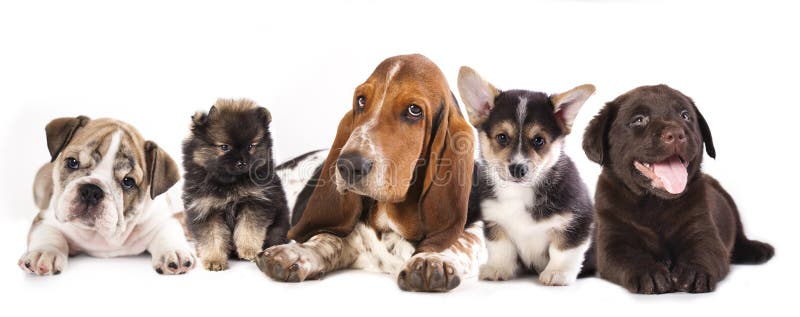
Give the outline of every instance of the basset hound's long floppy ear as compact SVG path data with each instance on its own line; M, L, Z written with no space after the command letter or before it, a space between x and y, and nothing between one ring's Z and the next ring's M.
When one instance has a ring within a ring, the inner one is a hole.
M152 199L165 192L178 182L180 175L177 165L171 157L153 141L146 141L144 146L147 172L147 176L150 182L150 188L149 192Z
M430 134L432 136L428 148L429 152L426 161L424 181L419 206L423 222L426 229L426 235L416 248L416 252L440 252L448 248L455 243L464 229L467 217L467 210L474 166L474 136L472 127L468 124L459 110L455 98L451 97L450 101L443 102L439 112L432 118Z
M360 217L363 207L361 197L356 194L349 192L343 194L337 191L334 178L336 162L353 129L353 114L351 109L340 122L334 142L322 167L319 180L298 222L288 233L288 237L299 242L303 242L320 233L329 233L343 237L352 231Z
M79 116L72 118L57 118L48 123L45 128L48 149L51 156L51 162L53 162L69 143L77 130L87 124L91 120L85 116Z
M589 159L603 166L607 164L608 142L608 134L612 124L615 119L618 108L617 100L605 104L607 105L592 119L585 131L582 144L584 151Z

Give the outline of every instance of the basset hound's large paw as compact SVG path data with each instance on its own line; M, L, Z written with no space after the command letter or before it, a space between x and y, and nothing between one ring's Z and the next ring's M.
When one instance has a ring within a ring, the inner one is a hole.
M311 248L303 247L301 244L294 243L282 245L273 246L258 255L256 259L256 263L259 269L274 280L285 282L301 282L305 280L317 279L322 277L325 273L319 255L314 252Z
M419 253L411 258L400 272L397 279L398 284L401 289L407 291L430 292L447 292L457 287L460 283L461 279L458 267L450 259L438 253Z

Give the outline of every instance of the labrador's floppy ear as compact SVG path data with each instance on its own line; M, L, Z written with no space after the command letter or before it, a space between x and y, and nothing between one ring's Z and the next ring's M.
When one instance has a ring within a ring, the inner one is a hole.
M470 121L473 126L477 127L486 120L494 106L494 99L502 92L490 83L481 77L476 71L471 68L463 65L460 69L458 77L458 88L461 98L465 105Z
M716 158L716 152L711 132L707 122L702 114L696 106L693 100L689 98L695 113L696 113L701 134L705 147L707 154L712 158Z
M51 156L51 162L53 162L68 144L78 129L86 125L91 120L85 116L79 116L74 118L57 118L48 123L45 128L48 149Z
M147 176L150 182L150 188L149 192L152 199L165 192L171 188L180 178L177 165L170 156L153 141L146 141L144 146L147 172Z
M585 131L582 144L584 151L589 159L602 166L607 164L608 139L608 135L611 125L615 119L618 108L616 100L606 104L604 108L592 119Z
M474 165L474 137L473 130L458 110L457 105L454 99L450 102L443 102L438 113L432 119L430 133L431 137L427 152L424 181L419 206L421 216L426 232L425 236L416 248L416 252L440 252L448 248L455 243L462 232L466 223L468 203L472 180Z
M554 107L555 114L566 134L569 134L575 119L579 111L585 102L595 91L595 86L588 84L584 84L568 91L550 96L550 99Z
M328 233L343 237L349 234L355 226L363 210L363 204L360 196L351 192L341 193L337 191L334 178L335 174L336 163L341 151L352 132L353 114L351 109L340 122L334 142L322 167L319 179L298 222L288 233L288 237L299 242L303 242L320 233Z

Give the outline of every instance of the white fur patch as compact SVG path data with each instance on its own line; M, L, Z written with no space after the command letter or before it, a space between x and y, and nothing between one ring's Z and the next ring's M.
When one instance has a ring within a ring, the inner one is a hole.
M494 179L496 199L487 199L481 203L482 210L485 220L493 222L502 227L506 234L515 247L519 257L526 266L532 268L538 272L542 272L550 261L550 251L554 233L567 227L571 220L571 216L555 215L541 221L534 220L529 210L534 204L534 186L521 184ZM490 260L495 252L509 252L509 244L494 244L490 242L487 244ZM501 247L496 251L495 247Z

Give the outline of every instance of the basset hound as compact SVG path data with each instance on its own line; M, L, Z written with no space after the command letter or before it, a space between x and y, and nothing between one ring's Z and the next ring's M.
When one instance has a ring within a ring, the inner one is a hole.
M325 273L340 269L353 268L393 274L401 290L439 292L453 290L466 277L476 276L485 248L480 227L466 224L468 200L474 167L474 137L472 129L463 116L442 72L433 62L421 55L404 55L385 59L366 81L355 89L352 107L341 120L331 149L314 179L298 197L294 207L296 223L288 234L296 243L267 248L257 259L258 268L277 281L297 282L322 277Z

